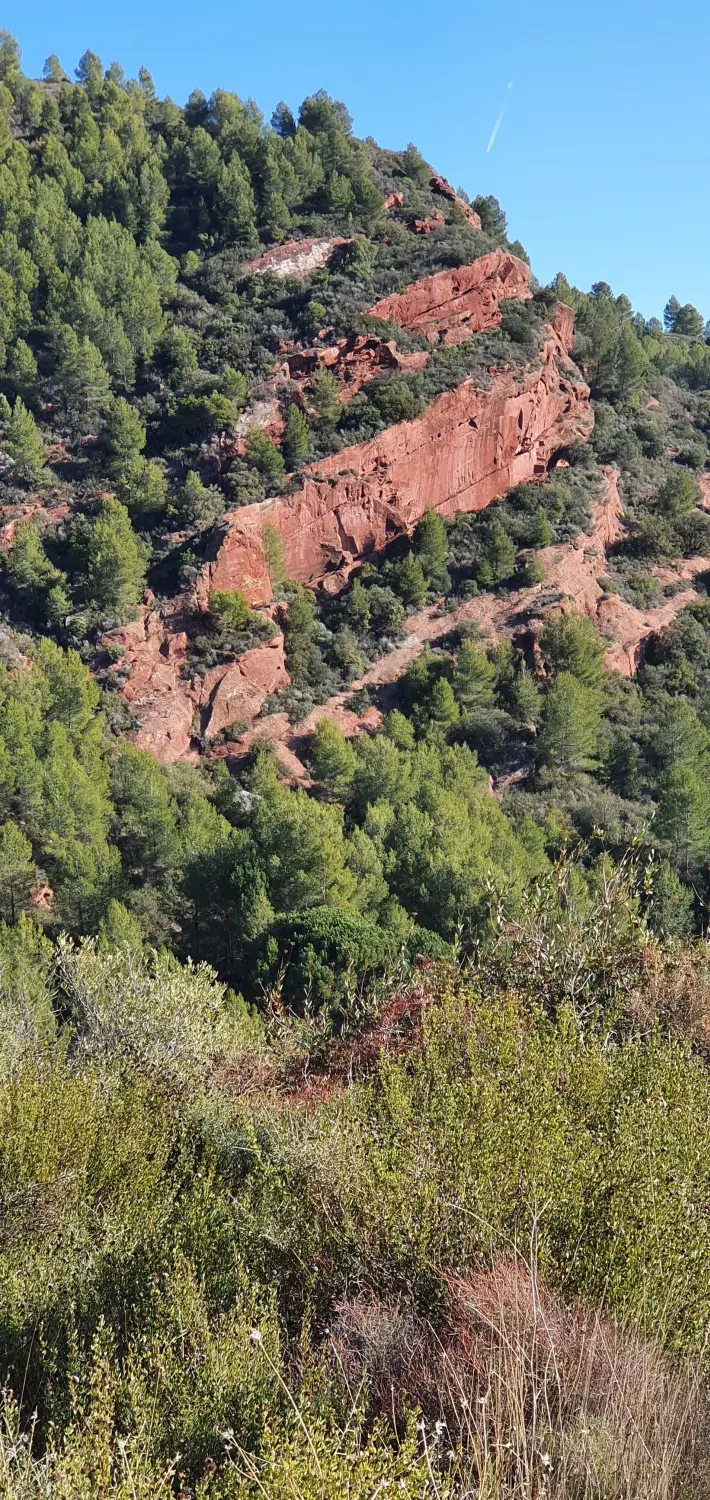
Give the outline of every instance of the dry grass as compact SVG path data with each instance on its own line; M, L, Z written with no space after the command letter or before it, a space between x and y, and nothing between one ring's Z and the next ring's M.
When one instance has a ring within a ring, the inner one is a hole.
M666 1500L697 1500L710 1494L710 1432L705 1390L698 1367L674 1359L599 1313L565 1308L540 1281L536 1271L518 1259L503 1261L466 1279L451 1279L448 1327L439 1333L411 1312L360 1298L342 1306L332 1335L338 1361L352 1387L357 1379L366 1383L375 1411L388 1414L399 1431L408 1402L420 1405L425 1414L422 1439L432 1447L460 1449L460 1492L486 1500Z
M655 1022L660 1022L663 1027L672 1033L689 1038L705 1053L710 1053L710 947L707 940L692 946L672 945L649 945L644 954L643 972L628 1005L629 1018L644 1031Z

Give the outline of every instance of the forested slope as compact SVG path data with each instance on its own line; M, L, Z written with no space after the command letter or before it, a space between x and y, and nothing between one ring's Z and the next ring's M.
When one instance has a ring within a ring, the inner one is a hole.
M600 282L589 291L537 284L496 200L454 191L412 145L395 152L355 138L346 108L322 92L271 117L223 90L178 106L87 51L71 81L52 57L40 82L24 77L16 42L0 38L0 1201L1 1486L7 1496L448 1496L665 1500L707 1493L708 976L705 933L710 881L709 343L700 313L670 297L661 324ZM405 469L422 436L443 445L427 495Z

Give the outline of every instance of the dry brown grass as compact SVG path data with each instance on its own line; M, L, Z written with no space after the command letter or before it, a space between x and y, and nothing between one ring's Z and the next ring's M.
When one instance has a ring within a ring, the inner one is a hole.
M447 1327L437 1332L412 1312L360 1297L341 1306L332 1337L338 1361L352 1389L363 1381L376 1412L389 1414L399 1431L409 1402L424 1411L423 1441L462 1449L461 1492L483 1500L657 1500L700 1500L710 1494L710 1429L705 1388L699 1367L667 1357L661 1350L598 1313L563 1306L528 1264L512 1258L467 1278L450 1279Z
M657 1021L667 1030L688 1038L704 1052L710 1053L710 945L706 941L690 946L652 944L644 952L643 971L627 1006L630 1019L644 1031Z

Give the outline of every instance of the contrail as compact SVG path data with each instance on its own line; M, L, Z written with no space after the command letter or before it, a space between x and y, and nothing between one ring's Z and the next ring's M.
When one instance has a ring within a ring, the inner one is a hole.
M509 81L504 102L496 121L485 152L489 153L494 145L497 135L500 126L504 115L508 100L507 95L513 86L513 82Z

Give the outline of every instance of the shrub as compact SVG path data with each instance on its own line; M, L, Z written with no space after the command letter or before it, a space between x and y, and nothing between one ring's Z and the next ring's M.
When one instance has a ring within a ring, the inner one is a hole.
M345 1001L350 990L357 990L385 961L389 952L388 936L371 921L355 912L323 906L283 918L275 927L272 934L278 945L279 959L284 965L284 996L290 1004L300 1008L308 1001L316 1005L336 1007Z
M104 1064L185 1076L195 1073L228 1046L232 1034L224 986L217 984L214 972L205 965L181 964L169 954L148 954L126 947L108 951L89 938L76 945L60 938L58 975L67 1003L80 1054Z
M211 590L208 597L208 603L210 614L218 628L225 631L240 631L246 628L251 620L251 610L245 595L238 590L225 591Z

